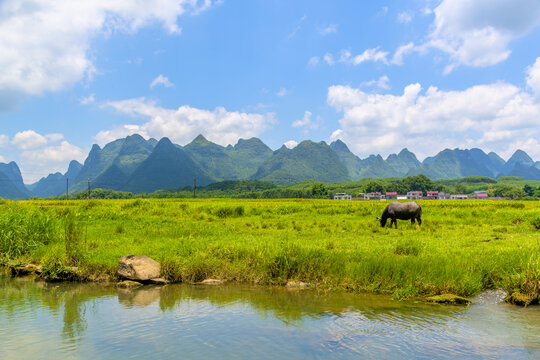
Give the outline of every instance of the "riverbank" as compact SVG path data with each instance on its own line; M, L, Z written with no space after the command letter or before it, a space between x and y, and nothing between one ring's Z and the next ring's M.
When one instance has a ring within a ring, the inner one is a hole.
M45 201L3 202L0 206L0 250L3 264L17 265L31 263L42 265L44 278L51 280L62 279L68 269L76 267L77 278L83 280L116 279L118 259L128 254L145 255L161 262L161 276L171 282L195 283L210 278L231 282L271 285L283 285L292 280L308 283L319 289L392 294L396 299L450 293L462 296L472 296L486 289L502 289L537 299L540 283L540 221L538 202L496 201L421 201L424 219L420 229L406 221L398 221L399 229L381 228L376 220L386 206L386 202L344 202L325 200L138 200Z

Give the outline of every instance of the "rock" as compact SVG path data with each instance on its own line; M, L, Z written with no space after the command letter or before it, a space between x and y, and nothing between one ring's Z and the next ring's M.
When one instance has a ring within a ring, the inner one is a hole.
M161 267L159 263L152 259L146 256L127 255L121 258L119 262L117 274L122 277L131 280L135 280L146 281L154 278L158 278L160 274Z
M130 280L123 280L125 281L118 282L116 285L117 287L124 288L135 288L144 285L139 282Z
M531 304L537 304L538 302L538 298L534 296L517 292L515 292L510 295L507 296L504 300L504 301L515 305L522 306L526 307Z
M168 284L168 281L166 279L162 278L152 278L154 279L150 279L149 281L151 284L162 285Z
M211 279L206 279L201 282L200 283L200 284L205 285L220 285L224 283L222 280L217 279L213 279L209 278Z
M93 274L88 277L88 278L89 281L102 283L110 282L112 280L110 275L106 274Z
M311 284L300 281L292 280L286 284L286 287L292 289L305 288L311 286Z
M32 264L25 264L27 265L12 266L10 269L13 276L27 275L32 274L37 274L41 273L41 266L39 266Z
M425 298L429 302L431 302L445 304L454 304L467 305L472 304L470 300L466 298L452 294L440 294L442 295L437 295Z

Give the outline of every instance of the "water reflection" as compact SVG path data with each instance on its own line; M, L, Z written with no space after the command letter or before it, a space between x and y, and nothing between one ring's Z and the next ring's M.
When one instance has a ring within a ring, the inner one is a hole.
M349 294L331 294L312 291L292 291L281 288L260 288L248 286L225 286L213 287L178 285L146 286L135 289L122 289L94 284L46 283L30 278L13 279L0 276L0 358L54 357L59 356L88 358L141 357L158 354L158 358L175 358L182 356L189 358L276 358L347 358L359 356L392 358L415 357L419 358L482 357L540 357L540 311L537 307L524 309L500 303L500 294L484 294L469 308L394 301L384 296Z

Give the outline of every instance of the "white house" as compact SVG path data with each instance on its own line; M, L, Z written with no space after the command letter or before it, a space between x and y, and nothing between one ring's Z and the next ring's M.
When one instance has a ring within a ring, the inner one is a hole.
M338 193L334 194L334 200L352 200L352 195L347 193Z

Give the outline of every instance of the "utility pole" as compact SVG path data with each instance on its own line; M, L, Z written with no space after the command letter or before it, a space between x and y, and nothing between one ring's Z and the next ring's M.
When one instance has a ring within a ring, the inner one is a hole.
M193 198L197 197L196 196L196 178L194 178L193 194Z
M68 180L70 179L66 178L66 200L69 200L68 183Z
M90 189L90 181L88 178L88 199L90 199L91 190Z

